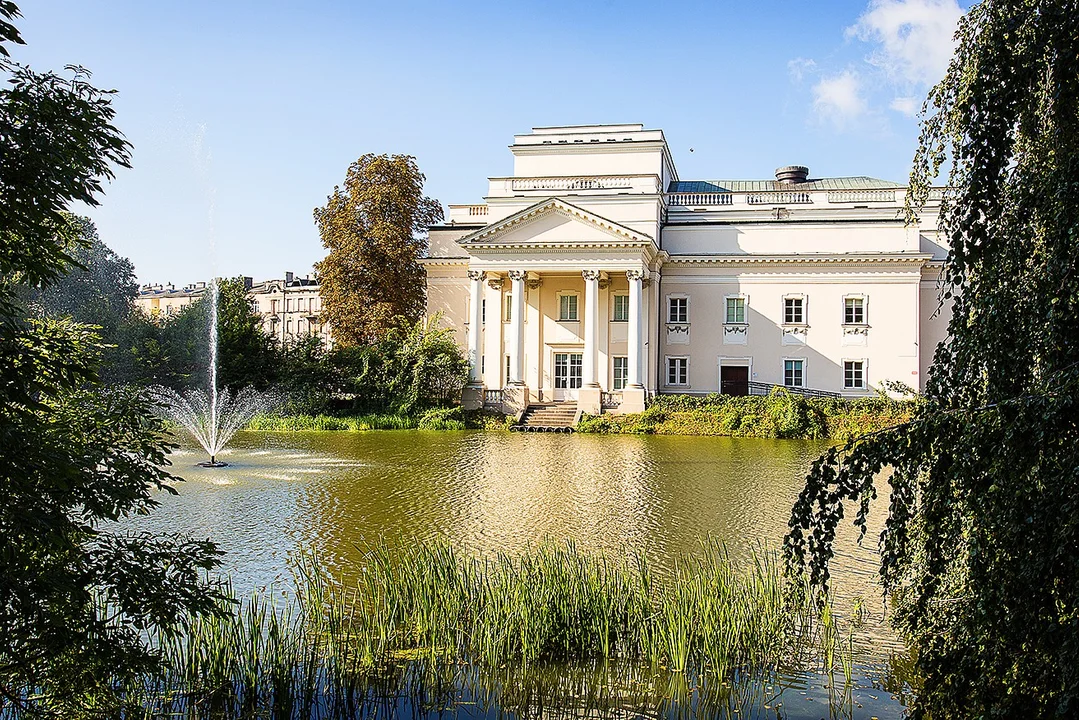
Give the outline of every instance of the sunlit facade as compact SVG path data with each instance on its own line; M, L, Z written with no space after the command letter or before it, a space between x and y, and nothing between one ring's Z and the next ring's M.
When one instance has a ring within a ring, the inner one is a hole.
M513 139L514 176L491 178L484 203L450 206L449 221L430 229L430 253L426 260L428 313L440 313L474 363L464 403L475 407L495 390L510 412L534 402L575 402L584 413L639 411L653 393L753 393L778 385L854 397L874 394L886 380L921 388L936 345L944 337L948 311L938 313L938 276L947 251L937 236L933 207L927 208L919 224L907 225L902 212L905 188L897 183L865 177L812 178L803 166L782 167L769 180L681 181L662 131L634 124L537 128Z

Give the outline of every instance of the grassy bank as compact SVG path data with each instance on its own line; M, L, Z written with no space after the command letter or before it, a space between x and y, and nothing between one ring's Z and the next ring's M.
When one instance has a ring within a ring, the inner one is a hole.
M885 398L872 398L849 400L809 398L778 391L768 396L737 397L717 394L704 396L662 395L656 397L645 412L636 414L591 416L583 418L576 428L580 432L620 434L650 434L847 440L855 436L893 426L909 420L915 401L898 401Z
M361 706L388 672L412 662L437 673L437 669L569 668L614 662L646 679L658 672L689 673L727 687L748 675L772 672L778 667L838 671L849 680L852 659L829 608L812 602L803 588L789 587L774 556L762 553L743 566L732 563L722 545L706 541L697 555L680 559L671 578L655 580L643 558L615 559L581 552L572 545L545 544L518 557L469 558L442 544L411 544L392 550L382 544L370 548L356 587L336 587L311 562L304 565L296 601L276 607L272 598L259 594L222 618L195 621L183 636L159 638L167 671L130 690L129 697L161 714L215 709L221 717L268 715L310 717L310 710Z
M347 431L356 432L376 430L420 429L427 430L461 430L468 427L460 408L434 408L418 415L407 415L392 413L371 413L352 415L261 415L254 418L247 424L246 429L257 431L286 432L297 431Z

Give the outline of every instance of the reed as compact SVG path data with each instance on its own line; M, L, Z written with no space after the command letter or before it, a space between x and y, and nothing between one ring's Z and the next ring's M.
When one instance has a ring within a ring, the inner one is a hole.
M388 676L406 667L437 675L448 668L455 680L477 668L489 673L510 666L524 673L558 667L622 667L649 678L657 672L715 680L721 696L730 678L766 676L820 658L830 671L838 653L854 650L840 638L829 604L817 604L803 587L791 588L775 555L758 550L747 563L734 563L721 543L706 539L697 553L681 558L671 574L657 581L642 555L614 558L582 552L572 543L546 542L520 555L497 554L486 558L464 555L444 542L368 546L355 585L335 584L313 558L302 558L297 567L297 592L292 595L270 592L255 594L217 617L193 618L181 634L155 637L166 671L127 691L131 701L152 716L206 714L223 717L324 717L371 701ZM398 679L395 692L423 685Z

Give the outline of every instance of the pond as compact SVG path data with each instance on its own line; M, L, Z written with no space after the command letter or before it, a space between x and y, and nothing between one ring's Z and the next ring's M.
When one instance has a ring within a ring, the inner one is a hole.
M202 455L186 447L174 454L174 472L185 478L176 497L160 494L162 506L152 514L126 523L132 528L184 532L213 539L226 550L225 567L237 592L291 585L290 559L312 550L333 575L347 581L360 565L363 544L381 539L392 542L439 538L471 553L518 552L548 539L573 541L582 549L615 554L644 552L659 575L670 568L674 557L696 551L700 537L721 539L737 559L755 549L778 550L807 468L826 446L820 442L723 438L399 431L361 433L240 433L221 457L231 465L220 469L194 467ZM854 529L846 525L833 568L837 612L849 614L855 602L862 601L867 622L854 635L857 684L851 703L838 716L890 718L903 716L904 684L895 676L907 653L884 619L885 608L876 581L876 542L888 501L884 492L864 543L858 546ZM769 707L761 717L829 717L826 688L820 677L785 677L784 688L764 692L757 708ZM672 709L656 706L653 714L670 717Z

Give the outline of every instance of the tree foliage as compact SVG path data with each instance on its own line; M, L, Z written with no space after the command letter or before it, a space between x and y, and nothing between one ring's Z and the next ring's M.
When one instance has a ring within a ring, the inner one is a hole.
M348 348L334 352L330 359L339 367L344 378L343 388L356 396L359 406L410 415L433 407L450 404L458 398L467 380L469 364L454 339L452 330L439 326L439 316L411 323L402 317L377 343L356 348Z
M68 319L30 318L22 301L31 289L46 290L74 266L75 255L90 246L65 211L73 201L96 205L103 179L111 177L113 166L128 166L129 146L114 125L110 94L90 86L85 71L73 70L69 77L36 72L0 57L0 70L7 80L0 89L0 714L39 711L66 717L105 713L115 707L114 684L131 673L152 668L156 660L142 636L146 630L175 627L189 612L211 611L222 596L218 587L203 580L203 573L218 561L212 544L184 538L126 534L108 529L102 523L154 508L153 488L169 490L174 479L164 468L169 447L162 439L164 428L139 392L101 387L95 369L101 350L96 330ZM20 41L12 24L19 12L11 2L0 2L0 41Z
M424 273L418 261L426 249L426 228L443 218L441 204L423 195L424 178L412 156L366 154L349 166L343 189L337 185L324 207L315 209L314 216L328 256L315 267L320 276L324 318L333 328L335 340L341 346L359 345L375 341L391 328L399 315L415 323L424 313Z
M832 450L815 463L792 515L786 550L794 568L808 567L815 581L824 582L845 500L856 505L855 523L862 527L882 473L891 485L889 515L881 541L883 583L898 605L895 618L916 651L924 682L915 717L1076 717L1079 711L1079 331L1079 2L1060 0L985 0L970 10L958 29L959 46L944 80L929 95L911 186L912 209L928 198L929 184L946 164L950 168L949 189L940 209L939 228L952 247L944 274L944 296L954 302L948 339L938 347L923 403L911 422Z

